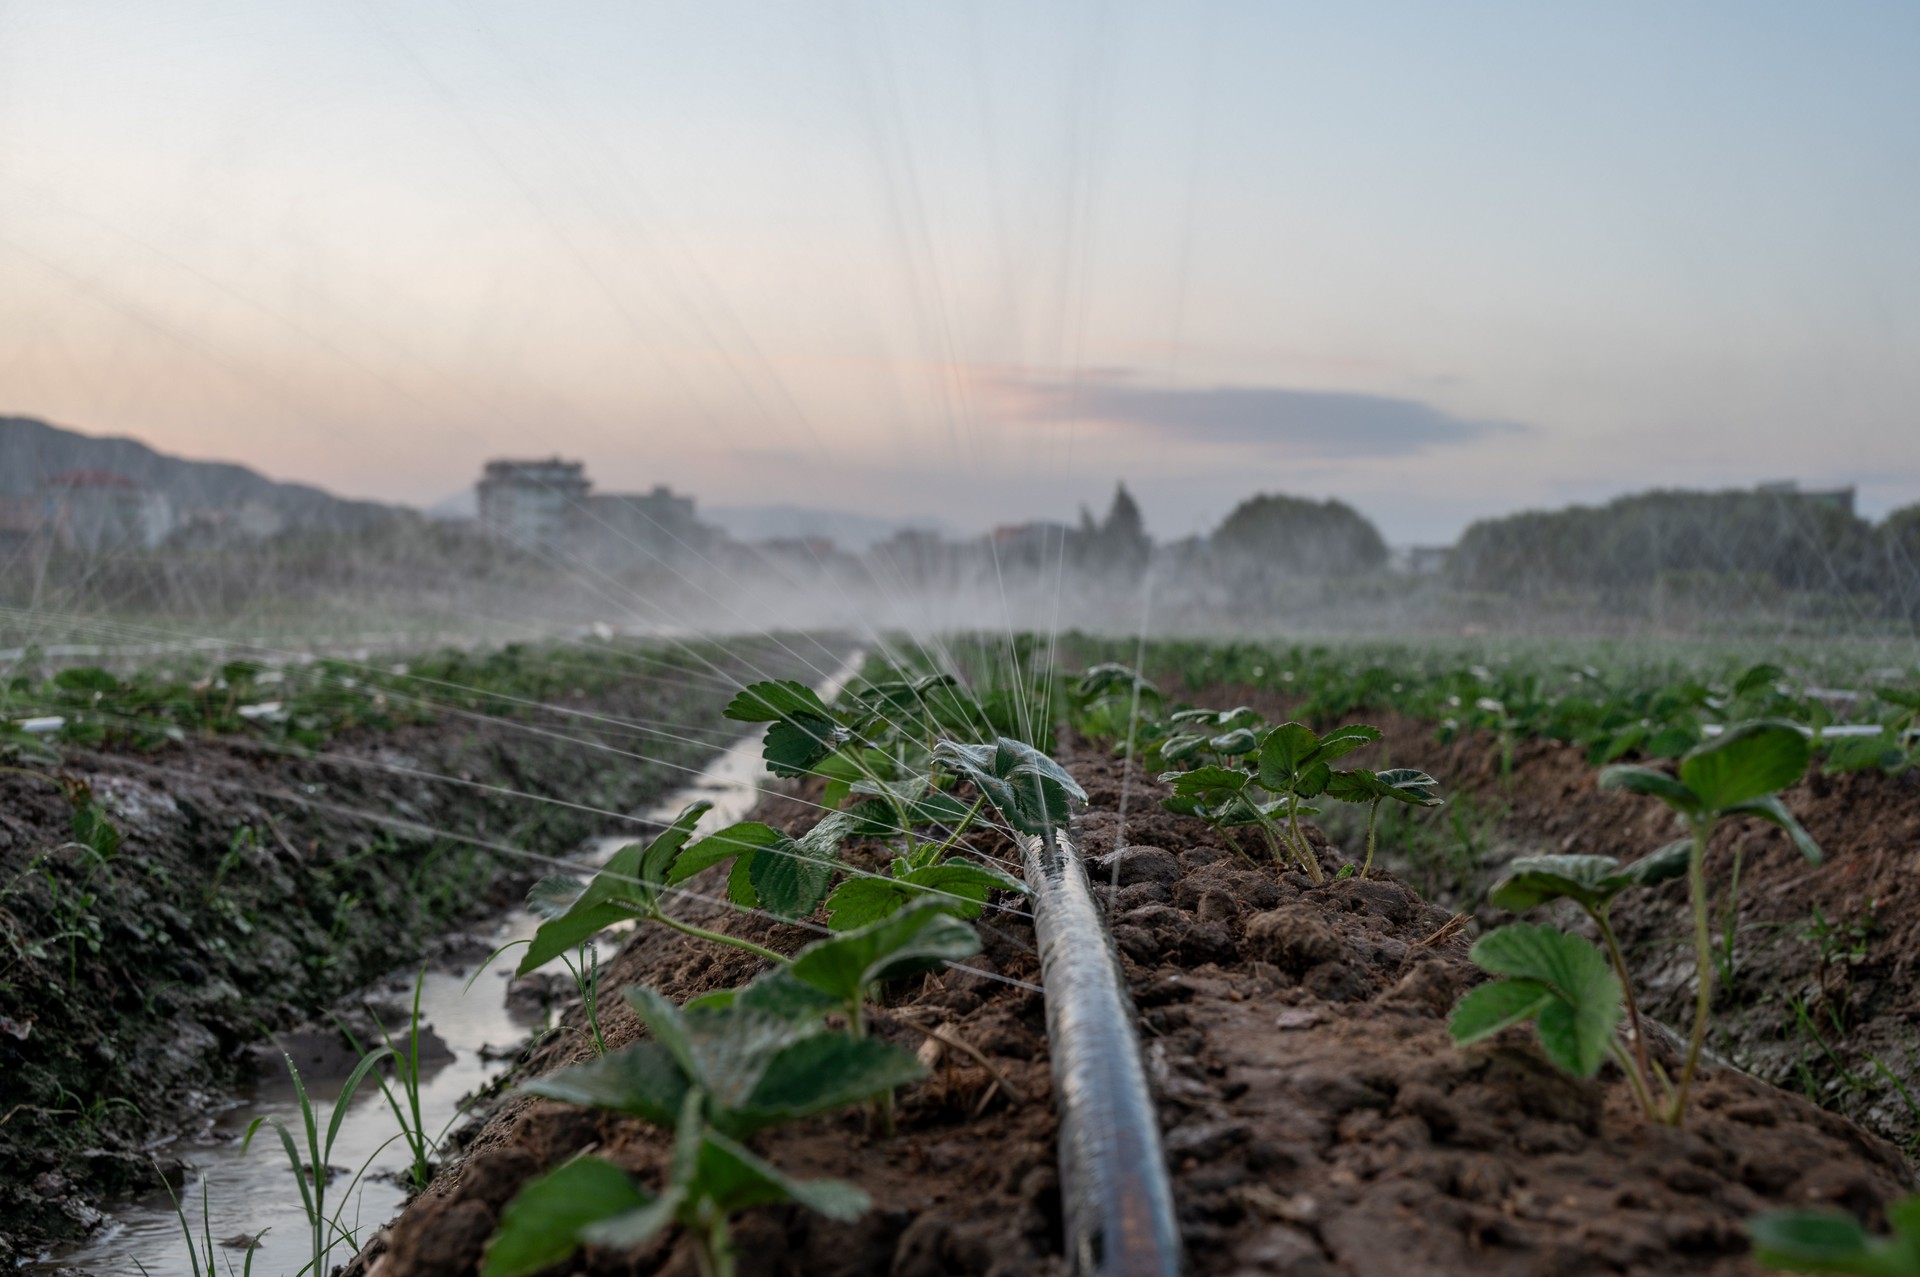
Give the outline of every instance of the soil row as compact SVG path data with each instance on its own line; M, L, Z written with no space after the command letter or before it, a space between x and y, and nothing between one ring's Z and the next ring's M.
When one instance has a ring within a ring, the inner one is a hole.
M1717 987L1710 1048L1740 1067L1847 1115L1912 1152L1920 1146L1920 863L1920 768L1892 776L1876 771L1827 776L1816 770L1781 796L1826 853L1822 865L1809 865L1779 829L1757 822L1732 823L1717 831L1708 860L1709 880L1716 885L1715 931L1725 932L1728 886L1735 878L1731 975ZM1432 722L1364 710L1353 717L1380 725L1386 737L1361 763L1417 767L1437 777L1453 809L1423 814L1394 851L1397 866L1434 899L1491 927L1510 917L1485 903L1486 890L1515 855L1574 853L1634 859L1679 836L1664 806L1650 799L1595 788L1597 772L1582 749L1541 740L1518 740L1507 759L1498 738L1481 731L1441 744ZM1623 899L1615 918L1645 1008L1669 1023L1684 1023L1691 1013L1694 969L1686 889L1678 883ZM1287 700L1256 689L1227 686L1185 693L1200 704L1250 704L1276 722L1290 716Z
M1470 1051L1452 1046L1444 1021L1458 995L1478 979L1463 922L1388 874L1313 884L1301 873L1238 858L1202 823L1158 810L1163 786L1082 741L1062 758L1092 799L1076 828L1107 900L1154 1087L1191 1271L1196 1273L1754 1274L1741 1221L1768 1206L1831 1202L1874 1220L1911 1179L1900 1152L1842 1117L1729 1068L1709 1071L1684 1129L1648 1125L1617 1075L1581 1082L1554 1071L1522 1029ZM1017 911L984 918L978 971L930 974L893 989L876 1029L930 1061L931 1078L901 1093L894 1135L880 1135L855 1111L757 1136L757 1150L792 1173L851 1179L874 1198L872 1213L839 1225L788 1207L751 1210L735 1226L741 1274L1010 1274L1058 1272L1061 1223L1043 1010L1030 925ZM589 1148L657 1184L669 1153L663 1133L630 1119L509 1094L464 1136L465 1152L349 1269L366 1277L466 1277L476 1271L501 1209L526 1180ZM631 938L605 977L609 988L641 981L680 999L751 978L755 961L656 929ZM670 1233L636 1252L584 1251L554 1273L692 1275L695 1256ZM521 1079L585 1058L591 1049L577 1006L563 1031L522 1059ZM810 938L800 930L715 909L699 919L786 952ZM607 998L599 1022L614 1050L641 1033L632 1013ZM760 817L798 834L819 814L791 799L770 800ZM929 1044L909 1020L978 1049L994 1068ZM1347 859L1315 829L1309 834L1329 871Z

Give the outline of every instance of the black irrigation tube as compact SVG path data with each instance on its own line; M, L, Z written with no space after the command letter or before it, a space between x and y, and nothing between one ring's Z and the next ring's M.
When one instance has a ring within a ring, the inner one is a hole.
M1078 1277L1177 1277L1182 1251L1158 1124L1134 1028L1134 1012L1122 980L1120 967L1078 852L1065 833L1025 839L1025 878L1033 893L1036 936L1041 960L1059 1132L1058 1153L1069 1272Z

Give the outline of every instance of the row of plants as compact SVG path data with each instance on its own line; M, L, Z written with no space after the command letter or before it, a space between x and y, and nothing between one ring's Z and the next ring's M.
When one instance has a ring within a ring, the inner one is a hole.
M1707 1039L1716 971L1731 964L1738 871L1737 861L1720 900L1724 953L1715 953L1714 894L1707 876L1707 847L1716 829L1733 820L1756 819L1781 828L1809 863L1820 864L1822 851L1779 798L1814 763L1817 735L1802 721L1764 718L1735 724L1687 749L1669 770L1611 762L1597 775L1598 786L1652 797L1671 810L1681 836L1628 864L1609 856L1569 854L1522 857L1513 861L1489 893L1491 903L1516 915L1568 901L1598 939L1552 924L1517 922L1488 931L1475 942L1469 956L1491 978L1463 995L1448 1021L1452 1038L1464 1047L1519 1025L1531 1024L1546 1057L1571 1075L1593 1078L1609 1061L1619 1069L1648 1121L1681 1125ZM1172 790L1161 806L1206 822L1244 857L1235 828L1257 827L1276 861L1293 864L1319 883L1324 873L1299 831L1298 818L1318 812L1306 802L1324 797L1370 804L1363 875L1374 857L1373 812L1382 801L1438 806L1433 778L1407 769L1337 769L1331 765L1381 738L1377 728L1343 723L1320 735L1299 721L1270 726L1252 709L1168 708L1160 690L1127 666L1109 663L1089 668L1065 693L1076 728L1164 770L1158 778ZM1694 1013L1677 1071L1670 1075L1653 1052L1611 914L1621 897L1684 877L1688 883L1695 976ZM1748 1221L1757 1258L1781 1271L1920 1277L1920 1197L1891 1207L1892 1237L1872 1237L1850 1216L1830 1210L1776 1211ZM1722 708L1783 697L1771 668L1742 674Z
M652 841L622 848L589 880L550 879L536 886L530 902L545 917L519 962L522 973L577 954L584 972L593 936L628 921L747 951L768 965L754 981L676 1005L653 988L629 988L624 994L649 1036L609 1051L590 1007L599 992L583 984L593 1039L588 1059L524 1085L527 1093L631 1116L672 1134L672 1153L662 1182L649 1187L607 1157L579 1156L524 1186L506 1208L485 1259L485 1277L522 1277L560 1262L582 1245L635 1247L676 1224L691 1238L703 1274L724 1277L735 1270L728 1221L749 1206L790 1201L833 1219L857 1218L870 1204L862 1190L840 1181L794 1179L750 1150L744 1141L768 1127L862 1104L878 1127L891 1133L894 1093L925 1072L915 1054L872 1033L873 1006L882 985L974 956L981 942L971 923L1002 893L1018 897L1027 888L968 839L994 830L1011 841L1061 826L1084 794L1057 762L1018 733L1024 700L1011 695L976 696L951 676L897 677L882 666L833 706L798 681L764 681L745 688L724 710L733 721L764 724L763 759L776 777L817 780L826 814L797 839L762 822L746 821L694 838L707 804L694 803ZM828 934L791 954L677 918L671 903L696 875L725 866L728 903L802 925L824 909ZM856 840L879 850L874 869L849 861L842 849Z
M1519 651L1503 657L1439 644L1262 645L1171 640L1154 642L1146 663L1156 674L1190 689L1239 684L1290 697L1300 720L1323 725L1360 712L1393 712L1435 723L1441 741L1477 729L1498 738L1508 767L1515 742L1534 737L1583 747L1596 766L1628 758L1676 759L1705 741L1714 727L1763 718L1791 720L1809 731L1826 772L1904 771L1920 760L1920 671L1874 665L1866 658L1844 652L1802 661L1794 671L1774 662L1699 655L1691 660L1649 659L1595 651L1588 660L1569 660L1555 651ZM1114 644L1078 637L1073 646L1092 661L1117 654Z
M718 678L715 667L738 668L779 643L774 638L763 644L611 643L566 646L511 644L482 651L452 649L379 664L330 658L273 663L234 659L202 670L162 664L119 673L96 665L51 669L29 648L0 680L0 758L53 759L60 744L97 749L155 750L190 737L242 735L295 747L316 748L353 729L388 730L455 711L505 718L525 717L542 704L595 697L648 680L686 681Z

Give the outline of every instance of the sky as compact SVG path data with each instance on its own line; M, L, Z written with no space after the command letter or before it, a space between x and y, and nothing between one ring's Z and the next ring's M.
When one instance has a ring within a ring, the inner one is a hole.
M1855 484L1870 516L1920 499L1920 5L1893 4L945 3L888 4L189 0L0 0L0 409L376 499L430 505L471 484L488 456L566 454L608 491L669 484L713 505L817 505L971 528L1101 506L1124 479L1159 538L1205 531L1255 490L1346 499L1400 543L1450 542L1472 518L1667 487Z

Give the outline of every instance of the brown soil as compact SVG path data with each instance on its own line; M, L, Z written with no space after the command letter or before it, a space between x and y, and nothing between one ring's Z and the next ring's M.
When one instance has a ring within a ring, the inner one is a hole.
M1894 777L1876 771L1826 777L1815 771L1782 797L1827 854L1823 865L1808 865L1781 831L1757 821L1733 823L1717 832L1709 856L1716 936L1736 856L1740 862L1735 980L1717 989L1710 1047L1742 1068L1840 1111L1911 1150L1920 1144L1920 865L1920 768ZM1665 808L1652 799L1594 788L1598 772L1582 749L1539 740L1517 742L1510 777L1502 775L1499 742L1484 732L1439 744L1433 724L1394 714L1362 712L1353 717L1383 727L1382 756L1432 773L1451 796L1474 795L1482 810L1498 815L1498 837L1470 873L1423 874L1432 895L1491 924L1507 916L1485 904L1485 893L1506 860L1520 854L1577 853L1636 858L1679 836ZM1673 1025L1689 1020L1694 993L1691 918L1684 884L1624 898L1615 915L1645 1008ZM1254 689L1226 686L1194 695L1200 704L1250 704L1277 722L1289 715L1285 700ZM1815 917L1834 929L1823 945Z
M1729 1069L1708 1073L1684 1130L1647 1125L1616 1076L1583 1083L1553 1071L1522 1029L1487 1047L1456 1051L1443 1028L1450 1005L1476 977L1459 924L1391 877L1311 884L1304 875L1237 859L1201 824L1157 810L1158 785L1132 770L1124 835L1119 828L1122 765L1084 747L1066 760L1093 800L1078 832L1095 861L1096 877L1118 871L1114 932L1134 998L1162 1121L1190 1268L1197 1273L1752 1274L1740 1221L1771 1204L1837 1203L1872 1220L1911 1180L1899 1153L1842 1118ZM763 1135L760 1150L790 1171L850 1178L872 1193L877 1209L855 1225L829 1225L790 1210L749 1211L736 1226L742 1273L1004 1274L1058 1272L1059 1208L1040 996L982 976L949 972L896 990L891 1003L982 1049L1027 1100L1016 1107L962 1056L942 1060L930 1080L902 1093L898 1134L880 1138L851 1113ZM660 1173L664 1136L632 1121L521 1098L501 1104L457 1165L355 1263L366 1277L473 1274L501 1207L524 1179L591 1145L645 1177ZM610 980L646 980L679 998L750 977L752 962L650 931L621 954ZM585 1253L555 1273L692 1273L691 1251L670 1236L636 1254ZM1030 933L1018 916L991 914L985 970L1035 979ZM534 1054L523 1077L583 1056L578 1033ZM779 947L805 938L755 919L728 923ZM603 1018L617 1044L638 1032L625 1009ZM789 825L812 818L790 802L769 817ZM892 1036L918 1046L893 1016ZM1325 864L1340 862L1315 831Z

